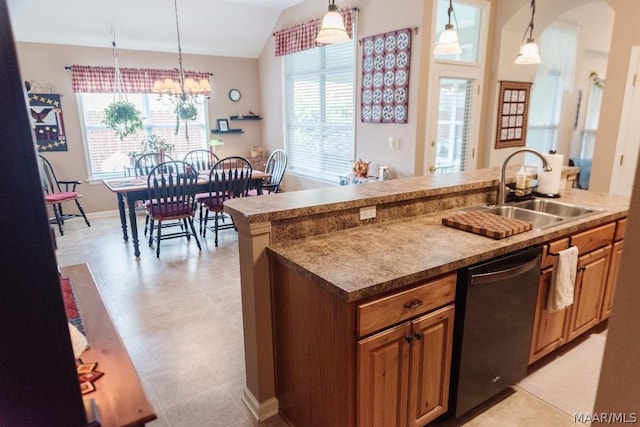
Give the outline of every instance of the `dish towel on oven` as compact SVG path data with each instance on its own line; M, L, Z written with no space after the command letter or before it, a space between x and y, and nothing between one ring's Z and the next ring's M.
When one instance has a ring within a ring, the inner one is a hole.
M548 296L546 308L548 312L553 312L561 310L573 304L574 286L577 269L578 253L578 248L574 246L558 252L558 254L555 258L552 272L551 283Z

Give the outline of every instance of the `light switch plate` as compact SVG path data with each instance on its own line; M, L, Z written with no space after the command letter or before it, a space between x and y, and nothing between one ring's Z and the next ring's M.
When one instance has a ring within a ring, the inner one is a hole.
M369 206L360 208L360 220L372 219L376 217L376 207L375 205L373 206Z

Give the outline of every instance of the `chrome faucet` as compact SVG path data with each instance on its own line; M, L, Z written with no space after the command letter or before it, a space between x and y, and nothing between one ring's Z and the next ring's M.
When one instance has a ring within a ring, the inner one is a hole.
M517 154L526 152L534 154L539 157L542 161L543 166L544 170L548 172L552 170L549 164L544 156L539 152L535 150L527 148L523 148L516 151L512 153L503 161L500 172L498 188L497 187L496 205L503 205L506 201L506 194L507 188L505 182L506 168L507 164L511 158Z

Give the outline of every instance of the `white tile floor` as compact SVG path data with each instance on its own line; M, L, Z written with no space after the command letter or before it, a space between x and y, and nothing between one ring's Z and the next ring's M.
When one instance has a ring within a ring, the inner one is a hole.
M95 278L105 303L137 369L158 419L148 425L153 427L236 426L258 426L240 400L245 383L239 270L236 231L228 230L220 232L219 248L214 246L212 232L202 242L202 251L192 242L181 239L163 241L159 260L155 255L155 251L141 243L141 258L135 259L131 243L123 242L118 216L91 217L91 227L87 228L84 222L75 220L65 223L65 236L57 236L57 259L60 266L87 263ZM512 411L499 409L508 407L509 398L472 420L474 426L495 426L497 416L509 425L519 425ZM545 411L558 423L545 425L570 425L570 416L534 398L536 412ZM277 416L260 426L282 426L287 425ZM520 403L530 401L517 394Z

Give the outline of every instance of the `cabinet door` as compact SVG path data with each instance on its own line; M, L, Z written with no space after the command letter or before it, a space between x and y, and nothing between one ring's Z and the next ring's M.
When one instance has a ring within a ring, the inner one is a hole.
M358 342L358 425L362 427L382 427L405 426L407 421L407 405L410 346L412 339L410 322L406 322L398 326L391 328Z
M412 326L414 337L411 347L411 368L409 376L410 391L409 396L409 426L422 426L430 422L447 411L448 403L453 334L454 306L450 305L413 321Z
M620 261L623 248L623 241L619 241L614 244L612 249L611 262L609 269L608 277L603 299L601 316L599 320L605 320L610 316L612 305L618 274Z
M568 309L561 310L551 313L546 310L547 301L551 285L551 280L553 269L547 268L541 272L539 283L536 307L529 361L529 365L564 344L565 340L565 319L567 315Z
M579 258L574 295L574 302L570 312L571 320L568 335L568 340L570 341L594 326L599 323L602 303L602 299L606 283L611 254L611 244L607 246L584 255Z

